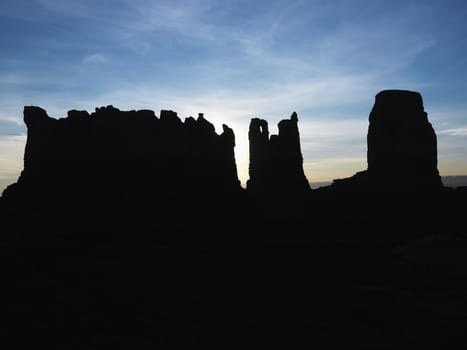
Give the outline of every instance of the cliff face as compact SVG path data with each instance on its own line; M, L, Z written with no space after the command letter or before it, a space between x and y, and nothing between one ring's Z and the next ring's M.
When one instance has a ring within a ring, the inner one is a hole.
M250 178L247 184L247 190L252 193L263 194L268 193L282 195L295 195L301 193L305 193L310 189L308 181L303 170L303 159L300 144L300 138L298 128L298 118L296 113L294 112L289 119L280 121L278 125L279 134L269 136L268 125L266 121L261 119L255 118L251 120L249 131L250 159L249 174Z
M437 163L437 142L435 133L431 125L428 121L427 114L424 110L421 95L416 92L396 90L383 91L376 95L375 102L369 118L369 126L367 139L368 145L368 171L379 175L390 174L408 176L414 179L418 178L429 183L436 184L438 176Z
M238 178L234 154L235 138L233 130L224 124L222 134L218 135L213 125L200 114L197 119L190 117L183 121L172 111L161 111L159 119L151 110L128 111L124 112L110 106L98 108L91 114L85 111L70 110L66 119L51 119L44 110L38 107L24 107L24 120L29 130L24 158L24 169L17 183L6 189L3 194L4 200L20 202L19 207L31 206L37 208L53 203L54 208L77 210L90 201L95 208L106 208L118 203L129 208L177 207L180 203L215 206L217 199L242 192ZM420 191L443 188L437 167L437 144L435 132L429 122L419 93L401 90L385 90L377 94L370 114L367 140L368 169L349 178L335 180L331 188L346 191ZM249 134L250 161L247 191L261 198L277 197L282 198L306 194L311 189L304 173L297 114L293 112L290 118L278 122L279 135L270 135L267 122L258 118L251 119Z
M234 156L235 137L232 130L223 124L223 133L219 135L215 132L214 126L201 115L196 119L191 117L182 122L175 112L162 110L158 119L152 110L124 111L109 106L96 109L94 113L73 110L68 112L68 117L57 120L49 117L44 109L37 107L24 107L24 120L29 130L24 157L24 169L17 183L6 190L3 196L32 203L53 202L58 206L99 205L120 200L124 204L143 202L153 207L168 201L173 202L186 198L196 200L203 197L207 202L213 196L220 196L241 191Z
M442 187L441 179L437 167L437 142L434 130L428 120L427 115L424 109L421 95L417 92L402 90L385 90L376 95L375 102L369 117L369 125L367 137L367 155L368 169L350 178L335 180L334 187L349 190L374 190L378 191L385 190L421 190L438 189Z

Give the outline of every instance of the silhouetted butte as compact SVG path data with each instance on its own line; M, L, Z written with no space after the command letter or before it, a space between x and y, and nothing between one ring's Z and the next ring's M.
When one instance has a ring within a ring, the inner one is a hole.
M436 135L432 126L428 121L427 114L424 110L422 98L418 92L403 90L385 90L378 93L375 98L375 102L370 114L367 138L367 170L360 172L349 178L335 180L331 188L338 191L395 191L402 192L439 190L442 186L441 180L437 167L437 142Z

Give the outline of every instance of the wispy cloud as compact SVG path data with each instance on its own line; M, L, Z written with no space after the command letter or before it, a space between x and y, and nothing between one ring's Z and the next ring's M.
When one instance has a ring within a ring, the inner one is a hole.
M212 1L202 1L198 0L184 1L145 1L139 4L127 0L126 2L129 8L132 8L138 20L133 25L134 29L140 31L173 30L178 32L183 35L190 36L204 37L203 33L205 34L210 32L209 27L202 19L205 13L211 6Z
M433 125L436 131L441 130L439 131L465 127L465 121L467 117L467 106L457 105L459 106L447 106L443 104L436 105L431 108L431 106L427 106L426 100L425 103L425 110L427 111L430 121Z
M85 63L96 64L101 64L109 62L108 57L101 53L93 53L95 54L88 55L83 58L83 62Z
M454 128L450 129L440 130L438 133L442 135L457 136L467 136L467 126L465 126L463 127Z

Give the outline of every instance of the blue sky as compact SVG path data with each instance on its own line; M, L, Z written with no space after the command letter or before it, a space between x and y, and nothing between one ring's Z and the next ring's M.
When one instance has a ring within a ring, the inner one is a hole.
M64 117L69 109L85 109L91 112L95 107L111 104L123 110L146 108L155 110L174 109L182 118L202 112L220 131L223 122L234 129L237 141L236 154L240 176L243 182L247 179L248 153L247 131L250 118L259 117L267 119L274 134L278 121L298 111L305 171L310 181L322 181L348 176L366 168L366 137L368 118L375 96L380 90L397 88L420 91L424 99L425 108L438 136L439 169L442 175L467 174L467 1L372 1L216 0L165 1L151 0L2 0L0 18L0 190L7 184L15 182L21 169L25 140L22 112L23 105L40 105L53 117Z

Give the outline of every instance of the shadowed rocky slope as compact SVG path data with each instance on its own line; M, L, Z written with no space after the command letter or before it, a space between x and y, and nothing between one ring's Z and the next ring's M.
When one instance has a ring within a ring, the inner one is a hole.
M219 136L203 115L181 121L175 112L163 110L157 118L152 111L120 111L110 106L96 109L94 113L70 111L66 119L51 119L41 107L24 107L24 119L28 129L23 171L17 183L7 188L0 199L0 261L2 281L2 307L0 330L2 340L12 337L18 348L46 346L68 349L120 348L137 349L172 348L262 348L280 344L283 348L345 349L465 349L467 345L467 257L467 190L442 187L437 170L436 137L424 111L420 94L408 91L390 90L377 94L370 118L368 134L368 169L321 189L311 191L304 173L296 113L279 123L279 135L269 135L267 121L255 118L250 121L250 178L246 191L239 186L234 156L235 136L226 125Z

